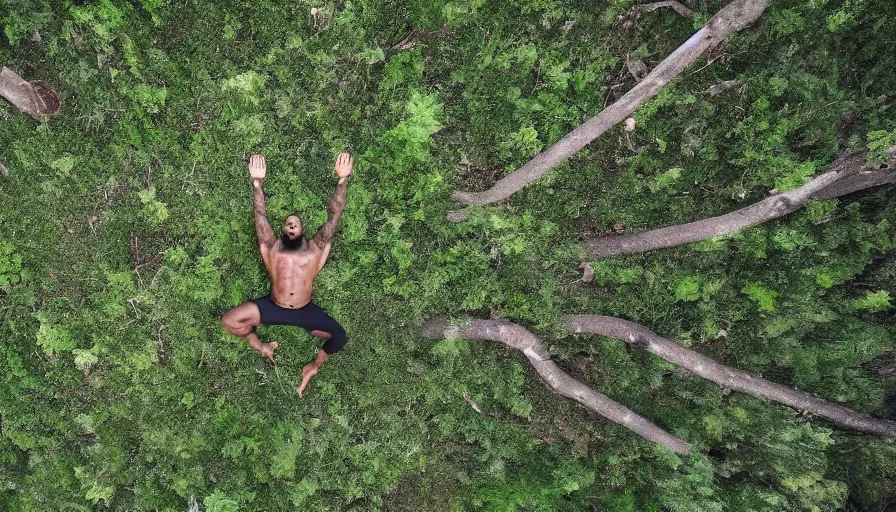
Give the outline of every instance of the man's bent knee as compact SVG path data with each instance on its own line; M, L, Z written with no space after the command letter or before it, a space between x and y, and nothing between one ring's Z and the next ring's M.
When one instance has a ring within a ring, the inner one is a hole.
M344 329L340 328L334 331L331 336L322 347L323 351L330 355L343 349L348 342L348 338Z
M226 315L221 319L221 323L225 330L238 337L243 337L254 331L255 327L242 322L235 321Z

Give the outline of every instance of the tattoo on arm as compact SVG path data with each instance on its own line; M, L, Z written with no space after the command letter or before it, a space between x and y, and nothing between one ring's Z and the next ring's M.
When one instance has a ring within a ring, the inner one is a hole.
M321 227L315 235L314 240L322 247L331 242L335 234L346 203L347 185L347 180L341 180L337 186L336 190L329 200L327 206L328 216L327 220Z
M275 241L275 237L266 216L266 205L264 195L260 181L253 181L253 188L254 210L254 218L256 231L260 244L271 246Z

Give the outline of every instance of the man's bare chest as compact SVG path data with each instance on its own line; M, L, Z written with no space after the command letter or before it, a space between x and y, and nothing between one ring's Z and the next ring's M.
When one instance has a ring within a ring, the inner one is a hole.
M293 252L279 251L273 255L272 268L273 277L284 276L302 276L303 274L312 275L315 273L317 264L317 254L311 251L303 250Z

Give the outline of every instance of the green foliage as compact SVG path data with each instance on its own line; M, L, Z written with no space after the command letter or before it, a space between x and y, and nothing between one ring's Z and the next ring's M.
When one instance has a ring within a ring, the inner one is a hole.
M680 178L682 169L680 168L673 168L664 172L656 177L653 182L648 185L649 190L654 193L668 189Z
M229 498L217 489L214 493L204 498L203 503L208 512L239 512L239 505L237 501Z
M788 217L691 246L590 262L596 273L592 284L579 283L586 239L671 225L729 212L818 176L838 154L869 148L869 164L879 164L895 140L893 8L887 1L772 2L762 22L726 40L724 56L689 69L637 112L635 132L611 131L503 205L473 209L463 224L445 222L452 189L483 190L633 87L624 63L627 53L653 67L725 3L701 3L693 20L664 10L640 14L627 29L633 2L482 1L340 2L0 1L0 62L30 79L49 81L64 99L60 114L40 122L6 108L1 115L0 159L9 169L0 198L0 505L2 510L432 510L878 510L896 489L891 441L849 433L788 408L721 389L612 339L570 337L556 328L559 315L582 312L630 318L720 361L880 417L892 417L892 301L896 212L887 188L808 205ZM271 167L264 187L275 232L285 216L299 210L310 234L326 219L325 203L333 189L332 158L345 149L358 157L347 206L328 264L316 281L315 300L347 327L351 343L324 366L301 401L294 390L320 343L299 329L264 325L260 337L281 342L274 368L217 323L227 309L270 290L254 234L245 156L262 151ZM413 327L437 314L451 318L501 318L521 323L540 336L566 371L695 445L692 456L675 456L549 392L518 351L487 341L423 340ZM740 85L712 98L705 90L730 78ZM414 29L411 48L392 48Z
M868 160L871 165L880 165L885 161L886 157L885 151L896 145L896 130L890 131L878 130L867 133L869 154Z
M877 312L884 311L893 307L889 291L885 290L879 290L881 291L874 292L866 291L865 297L852 301L852 307L861 310L866 310L872 312Z
M779 293L773 290L768 289L759 283L748 283L741 291L745 294L758 305L760 310L770 312L775 310L775 300L779 295Z

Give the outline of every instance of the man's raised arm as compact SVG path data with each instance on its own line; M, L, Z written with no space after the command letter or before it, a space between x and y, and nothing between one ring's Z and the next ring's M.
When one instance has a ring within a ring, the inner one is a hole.
M353 156L348 153L341 153L337 159L336 166L335 165L337 174L340 178L335 191L329 200L327 206L328 217L327 220L316 233L313 240L320 248L326 248L331 242L335 234L346 203L347 185L348 177L352 174L353 160Z
M272 247L276 240L275 236L266 216L266 205L262 187L262 183L266 175L266 162L263 156L255 154L251 156L249 162L249 172L252 179L253 187L254 217L255 227L259 242L260 247L264 248L268 248Z

